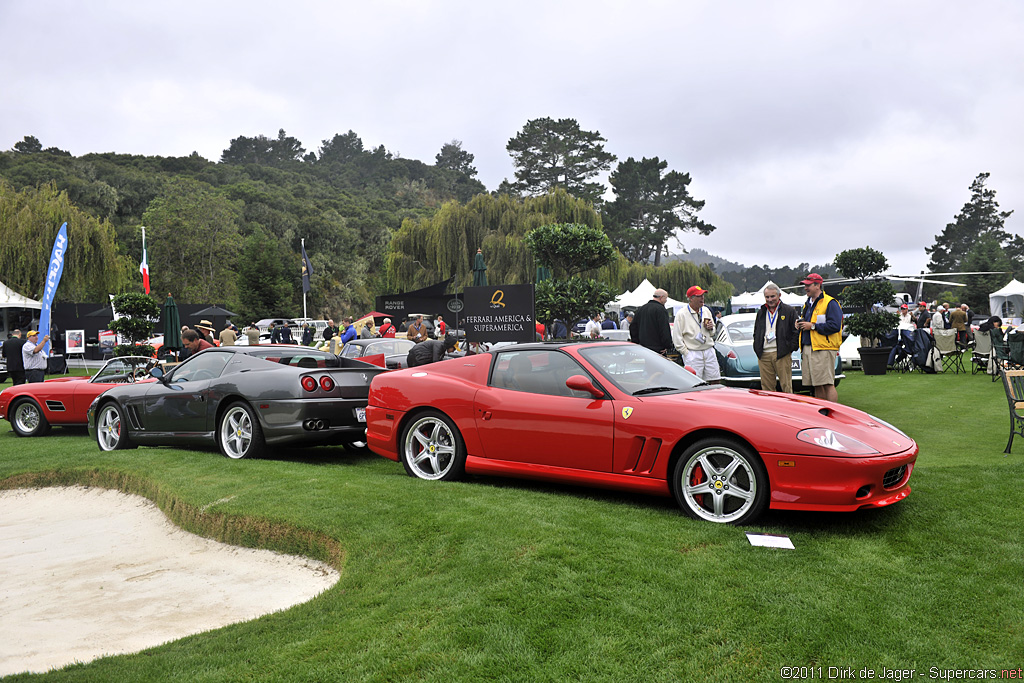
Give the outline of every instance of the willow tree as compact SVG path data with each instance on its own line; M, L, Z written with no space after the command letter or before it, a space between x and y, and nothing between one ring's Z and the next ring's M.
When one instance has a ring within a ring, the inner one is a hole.
M521 199L507 195L496 196L480 194L463 206L454 201L444 204L432 217L405 220L393 239L386 258L385 288L391 292L409 291L455 276L455 286L460 289L471 284L473 259L478 248L482 249L488 266L488 279L491 284L520 284L534 282L537 264L523 239L529 232L544 225L556 223L573 223L601 228L601 219L590 203L573 197L564 190L557 189L543 196Z
M64 271L56 295L57 301L105 301L108 294L120 292L130 285L137 265L129 256L119 253L114 228L110 223L85 213L72 203L65 192L57 190L56 184L52 182L17 192L5 181L0 180L0 271L4 283L20 293L37 299L42 296L53 244L62 223L67 223L68 243L64 258ZM136 283L141 287L141 278Z

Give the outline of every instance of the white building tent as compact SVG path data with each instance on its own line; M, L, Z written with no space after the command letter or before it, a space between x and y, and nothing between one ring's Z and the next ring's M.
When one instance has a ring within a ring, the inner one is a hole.
M1022 312L1024 312L1024 284L1013 278L1007 285L989 295L991 315L1018 320L1022 318Z
M20 309L30 309L41 310L42 306L41 302L31 299L16 292L0 281L0 341L4 340L10 332L12 326L20 318L24 321L24 317L14 312ZM38 314L32 314L33 319L38 319Z
M41 302L31 299L16 292L8 287L4 283L0 282L0 308L31 308L41 310L42 306Z
M613 307L617 306L620 310L626 307L640 307L653 299L653 293L657 288L646 279L631 291L628 290L616 297L612 303ZM687 303L685 302L680 302L669 297L666 303L666 307L676 312Z
M747 292L732 297L731 304L733 312L737 312L742 308L758 308L765 303L764 294L764 290L770 282L766 282L758 291L752 292ZM781 291L781 296L782 302L795 307L802 307L806 299L805 296L793 292Z

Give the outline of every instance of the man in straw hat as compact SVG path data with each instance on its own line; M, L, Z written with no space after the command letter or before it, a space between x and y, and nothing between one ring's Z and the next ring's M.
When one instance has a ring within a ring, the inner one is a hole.
M195 326L209 343L213 344L213 334L215 330L212 324L209 320L203 319Z

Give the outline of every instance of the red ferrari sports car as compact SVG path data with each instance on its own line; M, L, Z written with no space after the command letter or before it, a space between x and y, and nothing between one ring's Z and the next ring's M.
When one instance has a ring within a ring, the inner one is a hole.
M97 396L115 385L149 379L149 369L158 364L154 358L135 356L113 357L92 377L73 376L56 378L39 383L25 384L9 387L0 392L0 419L9 419L14 432L20 436L39 436L46 433L51 425L74 426L87 426L87 409Z
M889 505L907 497L918 444L890 424L856 409L803 396L708 385L673 362L639 345L617 342L521 344L481 354L378 375L371 382L367 412L367 446L382 456L402 463L410 475L427 480L455 479L464 473L519 477L673 496L685 513L697 519L738 524L754 521L765 509L824 511L848 511Z

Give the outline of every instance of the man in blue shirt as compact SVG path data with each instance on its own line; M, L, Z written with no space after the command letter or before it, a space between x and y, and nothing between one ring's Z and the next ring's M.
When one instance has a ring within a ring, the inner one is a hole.
M353 324L353 320L350 315L343 320L344 329L341 335L341 342L343 346L357 337L357 332Z

